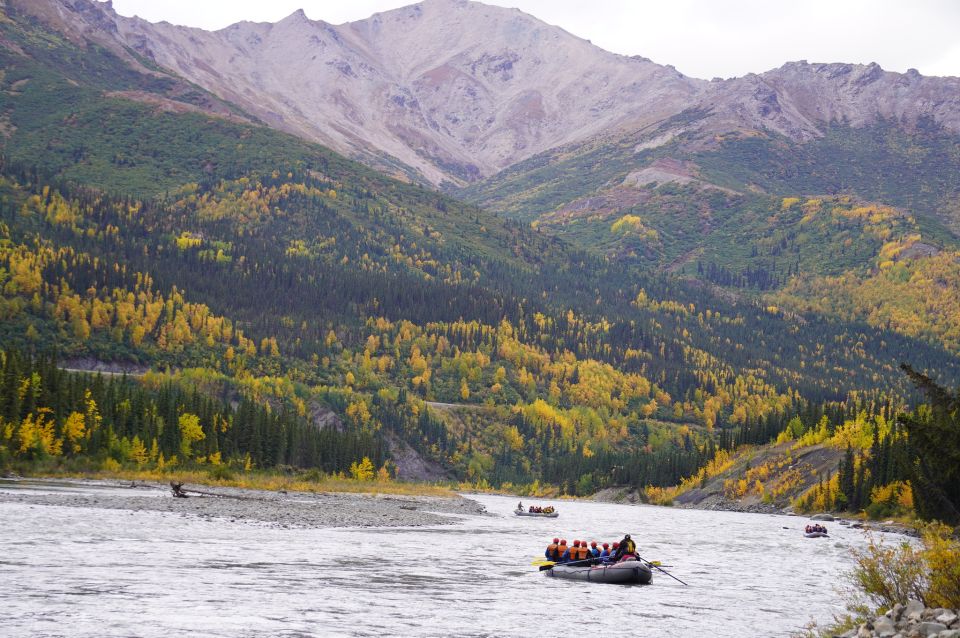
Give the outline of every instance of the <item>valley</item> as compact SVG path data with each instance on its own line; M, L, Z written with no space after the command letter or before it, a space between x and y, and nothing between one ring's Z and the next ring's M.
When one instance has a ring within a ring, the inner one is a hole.
M215 33L119 16L110 5L86 0L7 1L0 24L2 167L0 171L0 344L4 351L0 465L11 468L206 470L212 476L252 470L310 472L359 480L437 477L483 489L585 496L612 486L635 489L653 502L668 502L670 491L701 480L712 462L788 437L815 447L847 430L865 508L873 491L908 481L912 456L903 427L889 425L928 398L899 367L905 362L948 389L959 380L960 200L960 80L885 72L874 65L790 63L762 74L714 82L692 79L647 60L613 55L521 12L456 0L433 0L340 26L309 20L301 11L276 24L241 23ZM57 363L75 359L146 372L140 380L58 372ZM812 474L777 494L777 507L825 502ZM879 457L878 444L899 460L882 471L865 469ZM730 481L749 479L744 465ZM835 444L835 466L847 447Z

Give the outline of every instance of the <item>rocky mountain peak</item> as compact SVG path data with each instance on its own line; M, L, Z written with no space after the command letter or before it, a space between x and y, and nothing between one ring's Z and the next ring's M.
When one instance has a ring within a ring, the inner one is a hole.
M311 19L300 9L275 24L241 22L215 32L118 16L109 4L87 0L8 0L77 41L95 41L142 69L131 49L242 108L272 126L327 145L380 166L433 182L462 184L487 176L543 151L616 131L663 127L672 117L693 108L710 114L697 125L704 139L723 131L767 130L799 140L817 138L831 121L863 126L882 117L908 123L929 119L954 131L960 131L960 79L891 73L874 64L788 62L776 70L712 82L687 78L670 66L662 66L640 56L628 57L610 53L521 11L464 0L427 0L339 26Z

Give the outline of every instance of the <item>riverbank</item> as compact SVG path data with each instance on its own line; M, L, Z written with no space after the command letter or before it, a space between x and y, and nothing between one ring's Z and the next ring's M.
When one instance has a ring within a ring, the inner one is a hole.
M0 506L5 503L51 506L174 513L211 521L237 521L282 528L379 527L415 527L457 523L460 515L477 515L486 513L484 507L473 500L457 496L438 496L247 489L231 487L183 484L187 498L174 498L169 485L157 482L78 479L74 480L20 479L0 482Z
M837 638L891 638L895 636L913 637L911 636L938 638L960 638L960 609L956 610L941 608L927 608L919 601L911 600L905 605L899 603L886 613L861 624L841 634Z
M711 495L701 500L681 503L675 503L669 507L684 509L708 511L721 511L745 513L778 515L815 520L867 531L898 534L914 537L919 537L917 525L909 522L891 520L875 521L849 515L847 519L841 514L802 514L794 512L791 508L781 508L771 503L738 501L729 499L719 495ZM609 488L596 493L590 500L615 504L640 504L644 503L637 491L623 488Z

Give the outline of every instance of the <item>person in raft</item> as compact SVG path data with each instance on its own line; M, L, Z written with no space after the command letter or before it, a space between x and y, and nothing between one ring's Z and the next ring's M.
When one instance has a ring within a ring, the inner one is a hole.
M589 550L593 558L599 558L600 554L600 550L598 548L596 541L591 541Z
M588 547L587 541L580 541L580 545L578 549L577 560L582 563L589 560L592 560L593 556Z
M517 510L520 511L524 511L524 507L523 506L522 501L518 503Z
M629 534L626 534L624 538L619 542L619 546L615 545L617 548L613 558L614 562L618 562L629 556L634 556L636 552L636 545L632 540Z
M560 555L558 552L559 544L559 538L554 538L552 542L547 547L544 554L546 559L555 562L559 561Z
M602 550L599 555L599 557L602 562L606 562L610 556L609 543L602 543Z

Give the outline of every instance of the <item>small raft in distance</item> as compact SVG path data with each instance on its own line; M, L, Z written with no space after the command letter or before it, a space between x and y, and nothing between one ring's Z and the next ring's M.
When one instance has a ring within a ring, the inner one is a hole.
M630 560L608 565L588 566L557 564L544 572L550 577L591 582L614 584L649 584L652 579L652 572L649 566L640 561Z
M824 532L808 532L803 535L807 538L813 538L828 537L828 533Z
M535 517L552 518L556 518L560 515L557 511L547 512L529 512L521 510L514 510L515 515L520 516Z

